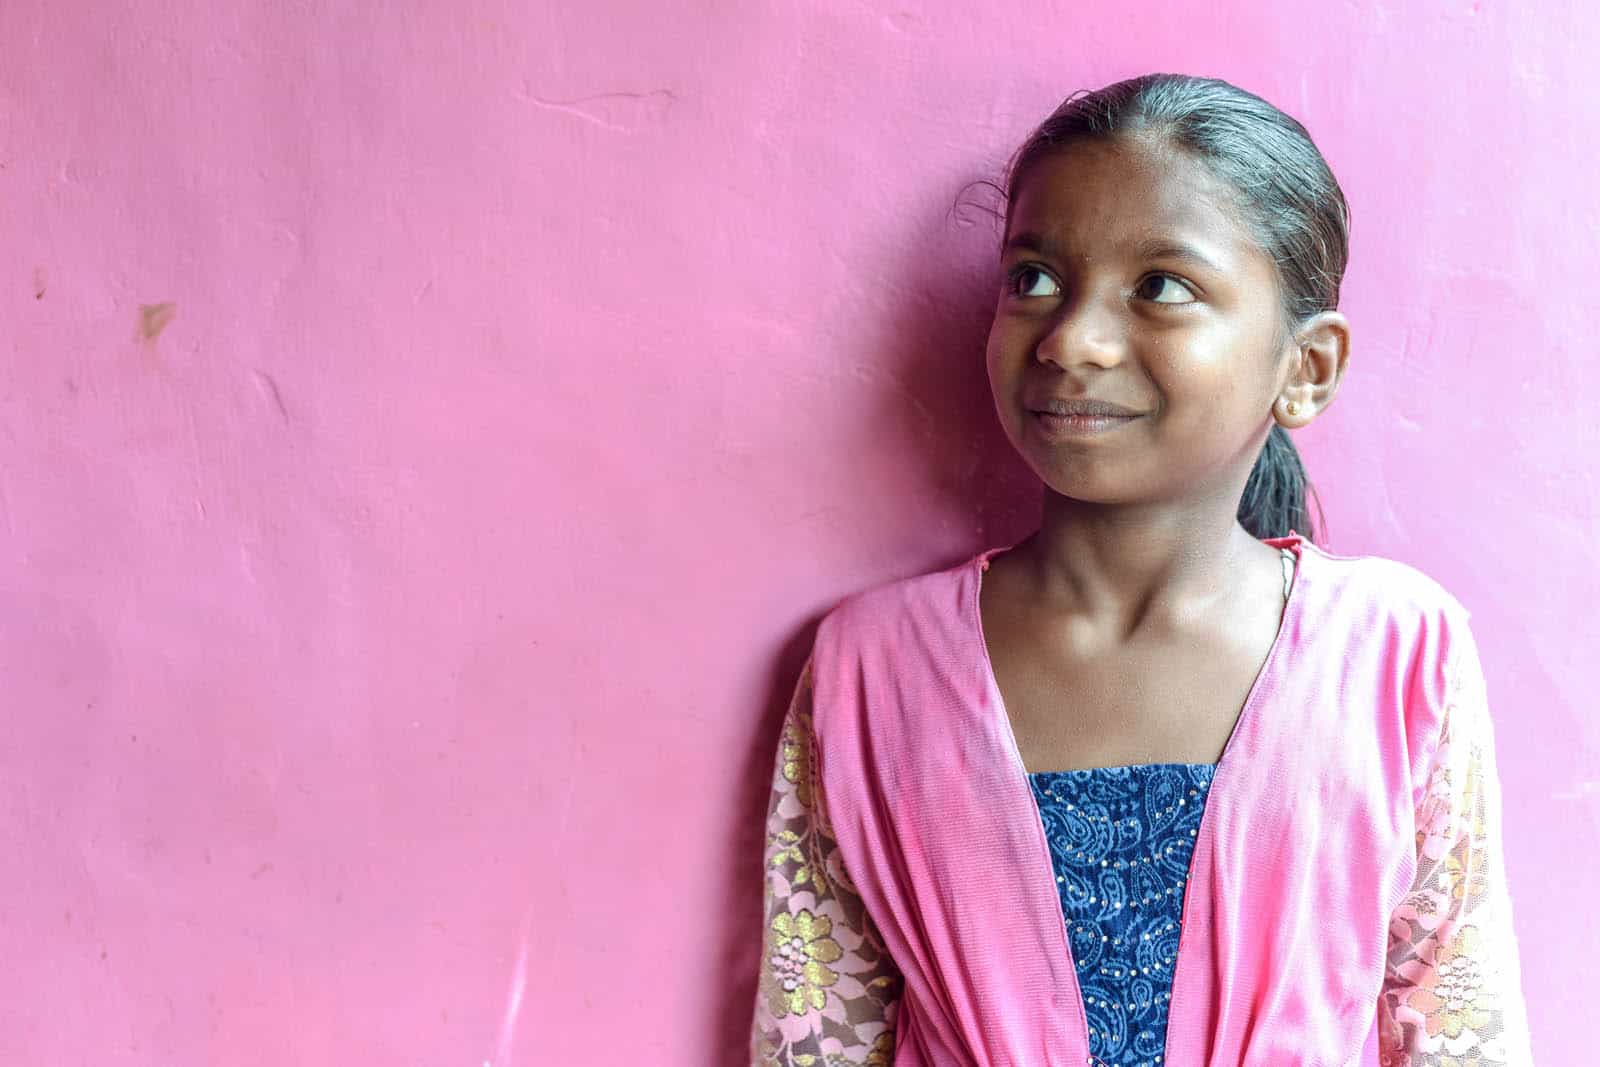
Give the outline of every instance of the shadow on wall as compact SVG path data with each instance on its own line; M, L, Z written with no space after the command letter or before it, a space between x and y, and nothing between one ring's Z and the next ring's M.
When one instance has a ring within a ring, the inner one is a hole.
M860 368L858 377L882 402L854 438L835 447L842 454L872 457L864 468L895 470L897 488L908 481L919 506L913 520L922 528L929 520L956 532L944 539L965 546L947 559L910 559L879 582L955 564L981 548L1022 538L1038 524L1038 480L1014 453L997 420L984 362L985 344L998 293L999 193L977 179L917 214L918 230L896 236L895 247L908 250L896 276L907 280L887 322L862 324L865 333L893 338L878 364ZM724 898L730 903L716 954L718 972L731 976L718 1018L709 1021L719 1067L746 1067L762 932L762 865L766 808L785 711L821 620L821 614L791 636L773 666L761 724L742 760L737 808L726 845L734 861ZM907 541L923 539L922 530L905 529ZM906 515L887 515L884 524L906 521Z

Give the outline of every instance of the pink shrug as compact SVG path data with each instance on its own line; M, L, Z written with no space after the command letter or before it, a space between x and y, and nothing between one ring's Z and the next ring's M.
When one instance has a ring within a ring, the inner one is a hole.
M1219 762L1195 845L1183 912L1164 1062L1179 1067L1328 1067L1435 1062L1465 1028L1483 1062L1528 1064L1526 1021L1499 842L1500 804L1482 674L1465 607L1424 573L1394 560L1332 555L1294 534L1266 542L1292 548L1299 560L1281 627ZM982 638L977 588L995 547L949 569L889 583L845 598L822 620L807 667L814 732L811 767L842 865L904 986L890 1021L895 1067L1082 1067L1089 1063L1087 1027L1043 831ZM1452 1005L1438 975L1450 961L1475 968L1471 1003ZM1450 807L1465 796L1475 810Z

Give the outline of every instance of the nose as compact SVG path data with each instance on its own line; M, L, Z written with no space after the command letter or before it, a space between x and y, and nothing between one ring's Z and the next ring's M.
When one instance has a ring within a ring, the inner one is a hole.
M1063 300L1046 334L1040 338L1035 355L1040 362L1053 363L1064 369L1080 365L1110 367L1121 361L1125 352L1124 324L1119 309L1109 299L1091 294L1083 294L1074 300Z

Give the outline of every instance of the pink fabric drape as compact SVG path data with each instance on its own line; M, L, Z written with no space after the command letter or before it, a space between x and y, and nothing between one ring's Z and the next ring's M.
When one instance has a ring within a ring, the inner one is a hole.
M1220 761L1196 841L1174 979L1165 1063L1194 1067L1376 1064L1376 1019L1391 921L1417 870L1417 809L1453 687L1482 678L1465 608L1426 574L1393 560L1333 556L1293 533L1266 543L1290 547L1300 559L1280 630ZM895 1067L1078 1067L1090 1063L1085 1019L1043 832L982 640L977 598L980 573L998 547L950 569L888 584L845 599L824 619L813 650L818 768L843 860L906 982L896 1029Z

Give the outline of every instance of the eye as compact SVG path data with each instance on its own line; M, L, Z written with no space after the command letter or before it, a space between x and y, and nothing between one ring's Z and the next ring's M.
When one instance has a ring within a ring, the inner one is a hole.
M1152 274L1143 279L1135 289L1136 293L1159 303L1184 303L1193 302L1196 298L1191 290L1174 276L1163 274ZM1162 299L1159 293L1165 293L1174 298Z
M1048 273L1033 265L1024 264L1012 268L1007 274L1006 285L1008 294L1023 297L1045 297L1059 295L1059 287Z

